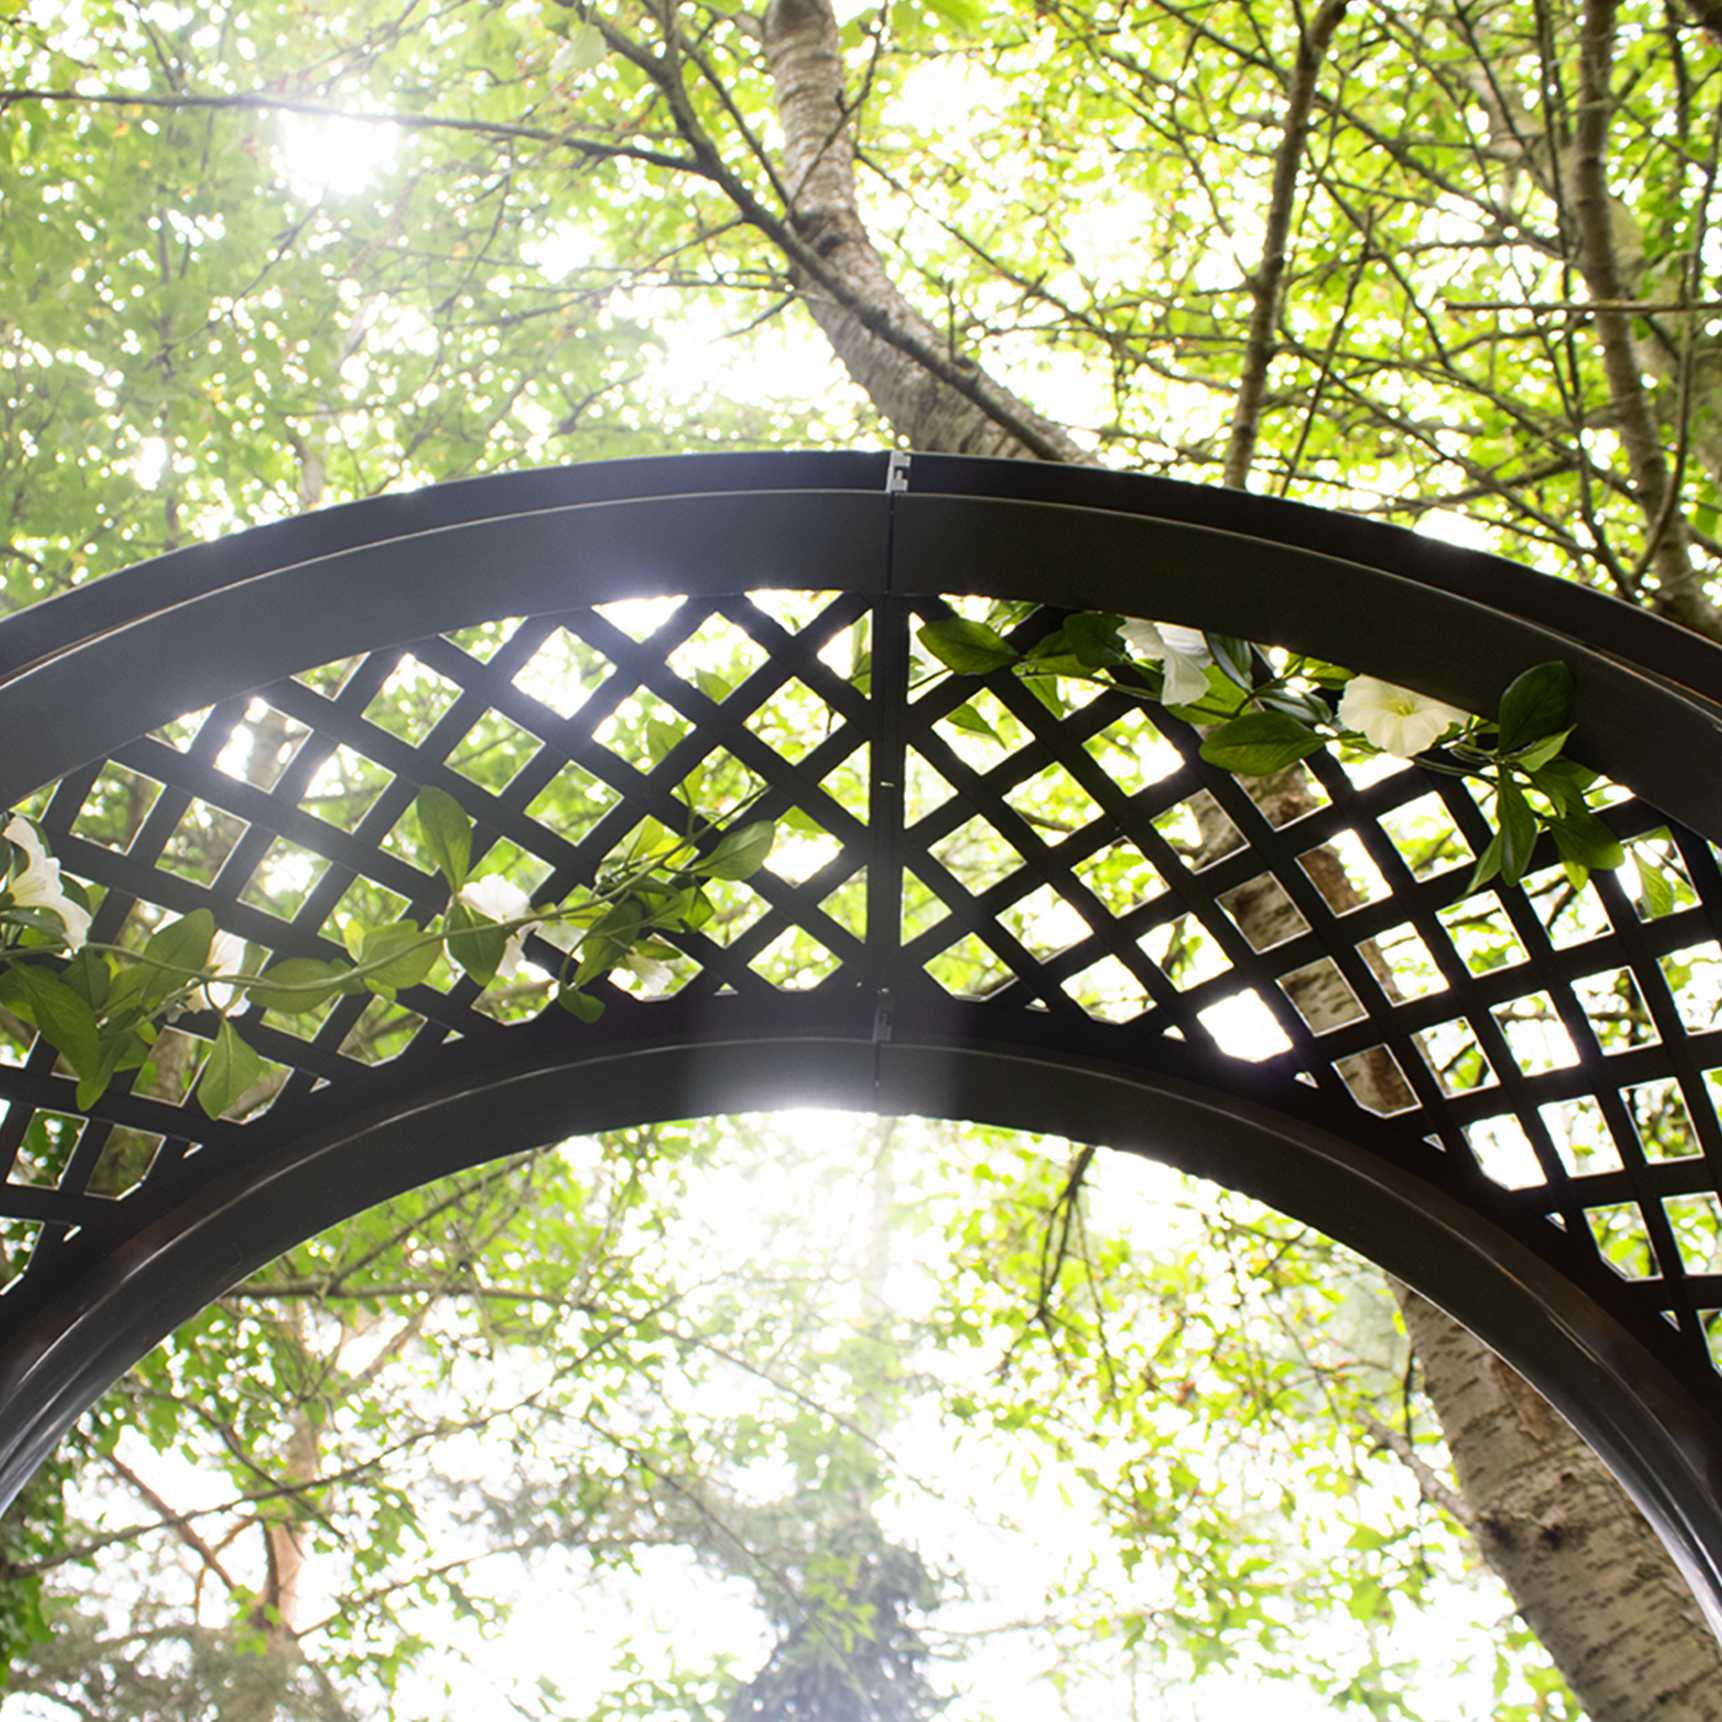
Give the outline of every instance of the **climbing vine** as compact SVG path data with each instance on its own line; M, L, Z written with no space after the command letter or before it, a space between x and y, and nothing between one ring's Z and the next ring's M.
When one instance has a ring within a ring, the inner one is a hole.
M662 982L665 962L678 954L662 935L698 930L714 913L706 882L745 879L765 863L776 833L770 820L708 819L691 808L681 836L651 823L601 869L596 881L553 903L534 904L520 887L499 874L472 877L473 822L453 796L432 786L421 791L414 806L421 837L450 894L446 909L427 921L349 922L344 932L349 954L334 958L286 957L253 971L244 941L217 928L211 912L202 908L162 926L139 948L88 939L92 906L81 886L65 878L36 826L17 815L5 826L5 888L0 893L0 1003L40 1031L78 1077L77 1105L92 1106L119 1073L143 1067L165 1023L193 1011L213 1014L213 1043L195 1092L211 1118L231 1110L266 1077L267 1066L240 1026L254 1011L292 1018L312 1015L337 996L369 993L387 1000L425 980L443 955L482 989L514 972L532 935L559 953L553 992L558 1005L582 1022L595 1022L606 1007L590 986L603 975L627 968L649 988Z
M1199 752L1206 762L1244 777L1271 775L1335 744L1359 754L1417 758L1427 769L1480 783L1493 834L1463 889L1467 895L1496 878L1516 886L1530 868L1539 837L1546 832L1576 889L1592 870L1614 870L1627 859L1622 844L1591 804L1599 775L1563 753L1575 725L1570 668L1557 660L1532 666L1506 687L1493 718L1480 717L1426 696L1303 654L1275 654L1233 637L1101 613L1080 613L1026 648L989 623L955 615L927 624L918 631L922 645L948 671L965 676L1012 670L1035 694L1056 704L1058 678L1095 682L1142 700L1162 703L1177 717L1206 730ZM951 716L957 727L991 733L984 716L969 702ZM1656 870L1641 858L1640 872Z

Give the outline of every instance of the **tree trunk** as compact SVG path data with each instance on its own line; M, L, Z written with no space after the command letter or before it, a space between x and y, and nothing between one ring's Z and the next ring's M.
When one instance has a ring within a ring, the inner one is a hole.
M1567 200L1576 233L1578 266L1596 308L1593 314L1609 386L1615 431L1624 449L1647 524L1647 557L1659 579L1650 601L1659 612L1712 638L1718 637L1719 618L1692 561L1687 525L1651 407L1632 336L1630 316L1615 308L1629 293L1615 252L1604 164L1612 99L1610 85L1616 43L1616 0L1585 0L1580 39L1580 85Z
M845 103L837 22L827 0L772 0L764 19L764 39L784 141L783 152L795 231L864 304L895 328L936 349L947 341L898 291L860 216L856 197L854 147ZM910 354L867 328L853 310L834 301L792 265L791 277L840 361L897 433L916 449L985 456L1032 457L1034 451L973 402L932 376ZM1083 453L1069 435L983 375L971 362L956 356L955 362L973 373L985 396L995 399L1028 424L1061 459L1076 461Z
M1478 1543L1588 1713L1599 1722L1679 1722L1722 1715L1717 1646L1667 1552L1581 1438L1521 1377L1416 1292L1400 1287L1400 1306L1441 1420L1463 1495L1472 1509Z
M1602 1463L1540 1396L1469 1332L1407 1288L1400 1288L1401 1306L1472 1517L1482 1530L1478 1546L1595 1722L1637 1722L1643 1718L1722 1719L1722 1648L1709 1633L1673 1561ZM765 16L765 41L798 229L856 300L927 340L935 331L899 294L859 215L837 28L829 0L773 0ZM985 409L928 377L912 358L862 326L853 312L809 293L808 307L851 375L900 435L926 450L1032 457L1033 452L986 417ZM1361 1104L1386 1112L1403 1103L1402 1077L1386 1058L1357 1072L1351 1085ZM1290 903L1266 891L1237 905L1246 936L1264 946ZM1346 996L1326 997L1314 978L1295 1000L1318 1033L1350 1011ZM1350 888L1337 857L1323 853L1312 870L1317 884L1337 907L1347 907ZM1073 460L1081 453L1068 437L1002 389L998 395ZM1290 815L1304 794L1299 779L1290 774L1263 786L1260 798ZM1277 293L1277 277L1257 289Z

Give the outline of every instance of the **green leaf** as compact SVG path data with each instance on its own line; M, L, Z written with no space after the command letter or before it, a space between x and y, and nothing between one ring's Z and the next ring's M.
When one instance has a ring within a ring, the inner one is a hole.
M307 958L288 958L271 966L263 975L249 984L246 990L251 1003L289 1015L311 1014L337 993L356 991L361 985L346 964Z
M264 1077L267 1068L263 1060L237 1032L231 1020L224 1018L198 1083L197 1096L200 1106L209 1117L218 1119Z
M135 965L121 968L111 981L104 1007L110 1022L129 1015L137 1015L147 1012L146 995L151 978L151 972Z
M665 758L679 744L685 733L685 727L659 717L648 717L646 721L646 735L650 757L654 762Z
M1109 613L1080 613L1067 618L1058 632L1063 638L1063 647L1084 669L1093 670L1124 661L1126 656L1119 633L1123 617Z
M959 730L982 736L997 742L1001 740L995 729L971 702L967 702L947 714L946 720Z
M1251 687L1253 679L1253 647L1250 642L1236 637L1213 633L1205 633L1204 638L1215 665L1231 681L1243 688Z
M775 825L769 821L758 821L726 832L716 848L706 857L692 866L688 871L714 878L732 880L746 879L759 869L769 854L775 837Z
M470 866L473 825L471 819L453 796L436 787L426 787L420 791L414 805L425 847L453 891L458 891L466 881Z
M84 949L68 961L61 973L61 978L97 1012L101 1012L110 992L112 978L106 958L98 952Z
M1024 674L1022 678L1023 685L1056 717L1062 719L1066 714L1065 704L1058 688L1055 676Z
M1208 734L1199 749L1202 760L1226 770L1243 775L1262 775L1280 770L1326 746L1326 739L1304 723L1282 712L1252 712L1219 726Z
M160 1037L154 1025L146 1022L138 1024L124 1032L120 1054L115 1068L122 1071L139 1068L148 1061L152 1048Z
M1521 769L1533 775L1544 767L1558 755L1572 731L1568 727L1529 745L1515 754L1514 758Z
M1575 790L1569 779L1554 768L1563 762L1557 760L1543 764L1529 771L1532 783L1552 804L1557 815L1562 815L1575 808L1583 809L1584 803L1583 790Z
M495 978L506 951L508 936L495 921L459 901L451 905L445 918L448 950L455 963L480 987L488 986Z
M1550 822L1549 828L1558 853L1565 859L1597 871L1611 871L1621 866L1626 858L1625 850L1608 826L1594 814L1582 809L1576 809Z
M1043 641L1020 661L1018 668L1023 677L1035 676L1043 678L1061 675L1079 678L1088 675L1093 667L1071 651L1044 648L1063 646L1062 634Z
M935 659L954 672L964 674L984 674L1016 662L1022 654L988 625L954 615L924 625L917 631L920 642Z
M106 1090L124 1058L137 1043L137 1037L129 1031L104 1037L99 1044L97 1065L92 1069L80 1074L76 1095L76 1103L81 1110L93 1106ZM145 1060L138 1058L135 1067Z
M1570 804L1582 808L1586 793L1597 781L1598 773L1564 756L1557 756L1536 769L1533 779L1538 787L1553 800L1560 800L1557 789L1567 797Z
M1536 665L1515 679L1501 697L1498 714L1498 744L1504 754L1571 727L1571 671L1564 662L1552 661Z
M608 53L607 44L602 32L595 24L581 22L573 25L565 32L569 69L574 72L588 71L602 64Z
M1467 883L1463 895L1468 895L1478 890L1501 872L1503 843L1501 834L1497 831L1486 846Z
M720 673L713 669L703 668L695 671L695 683L699 690L714 703L721 704L733 690L729 681Z
M607 1007L604 1001L588 993L571 988L565 987L557 995L559 1004L582 1022L591 1023L597 1021L604 1013Z
M677 835L654 816L648 816L621 846L606 858L605 868L631 869L654 855L660 855L680 847Z
M1304 658L1297 664L1297 673L1326 687L1341 688L1356 677L1356 672L1342 666L1314 658Z
M147 1005L153 1005L186 985L206 966L216 928L209 910L200 909L158 930L145 945L143 967L147 975L142 996ZM156 969L152 964L164 965Z
M612 970L627 954L626 942L619 942L593 934L583 941L579 949L579 959L573 979L573 987L578 990L591 980Z
M365 986L371 991L392 996L395 991L421 983L435 965L439 952L438 943L426 939L423 929L408 920L365 929L360 950L360 961L369 971L362 978ZM381 964L372 970L371 964Z
M979 0L925 0L928 11L958 34L971 36L979 33L984 24L985 12Z
M1263 707L1284 713L1308 724L1317 725L1332 721L1331 709L1318 697L1307 692L1284 688L1261 692L1257 697Z
M1529 865L1537 834L1537 820L1515 780L1504 778L1498 786L1496 809L1501 840L1500 871L1506 884L1517 885Z
M44 1037L64 1057L81 1078L99 1070L101 1064L100 1033L95 1014L88 1002L56 975L36 963L27 962L14 965L8 972L22 993L29 1014Z
M1675 907L1676 895L1674 884L1661 867L1641 851L1636 851L1633 856L1648 917L1654 919L1671 913Z
M592 935L625 950L648 930L655 920L654 906L637 894L632 893L608 907L593 926Z
M0 922L26 928L41 936L41 943L34 948L57 947L64 943L65 925L59 916L51 911L15 906L0 909Z

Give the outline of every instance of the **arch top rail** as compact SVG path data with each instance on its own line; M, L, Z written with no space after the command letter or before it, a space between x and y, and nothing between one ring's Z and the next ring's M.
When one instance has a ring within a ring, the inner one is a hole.
M399 541L551 510L750 493L778 498L798 492L938 498L1096 511L1247 541L1252 557L1284 548L1367 569L1469 600L1676 685L1713 706L1722 706L1722 648L1618 599L1416 531L1256 494L1084 467L923 453L893 456L882 451L750 453L658 457L498 474L336 506L168 553L48 600L0 622L0 687L36 665L85 642L269 574Z
M0 1499L15 1489L84 1407L180 1318L307 1233L431 1176L590 1128L806 1101L968 1118L1111 1141L1245 1188L1366 1251L1475 1328L1592 1437L1722 1619L1722 705L1722 649L1599 594L1410 532L1277 500L1089 469L886 452L693 456L501 475L329 509L160 557L0 621L0 807L27 802L67 874L91 887L94 942L120 953L202 909L252 965L341 957L354 926L432 925L450 891L414 809L450 797L469 820L473 864L545 907L594 882L641 829L675 827L697 778L794 837L664 940L665 998L616 971L589 980L601 1021L497 998L452 964L378 995L345 991L300 1014L249 997L239 1020L267 1075L207 1117L195 1095L225 1018L189 997L148 1062L91 1100L22 1016L0 1016ZM1660 871L1571 879L1545 837L1520 884L1466 888L1491 826L1467 786L1413 763L1386 773L1316 752L1292 814L1209 762L1190 722L1117 686L1044 701L1008 669L948 682L911 674L917 630L972 597L1011 599L1025 645L1077 609L1176 622L1309 653L1485 714L1525 668L1558 657L1574 672L1574 756L1620 786L1605 820ZM561 955L535 934L524 948L547 980Z

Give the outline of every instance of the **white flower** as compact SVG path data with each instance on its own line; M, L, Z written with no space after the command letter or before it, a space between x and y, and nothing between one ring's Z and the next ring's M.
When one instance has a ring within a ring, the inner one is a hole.
M217 931L205 966L217 972L236 973L242 971L246 947L245 939L226 931ZM232 1003L239 989L230 982L201 984L193 990L189 1000L193 1007L223 1011Z
M635 976L641 983L641 990L645 997L657 996L666 989L673 977L672 971L667 963L638 952L632 952L623 960L620 967Z
M1134 656L1162 663L1164 678L1163 700L1168 705L1188 704L1200 699L1209 689L1205 666L1209 655L1197 630L1143 620L1131 620L1122 625L1121 636Z
M1453 725L1465 722L1466 714L1452 706L1369 676L1356 676L1347 683L1337 711L1342 727L1359 732L1385 753L1408 759L1428 748Z
M24 851L27 859L24 870L4 884L13 906L46 910L58 918L64 930L64 943L74 953L82 947L87 936L91 918L89 912L67 895L62 886L59 861L48 854L33 826L20 816L14 816L4 829L4 837Z
M458 900L469 908L495 922L504 923L520 919L530 913L531 903L528 894L517 885L500 874L492 874L466 883L457 894ZM498 977L507 977L517 969L522 961L524 940L528 929L524 927L509 933L497 971Z

